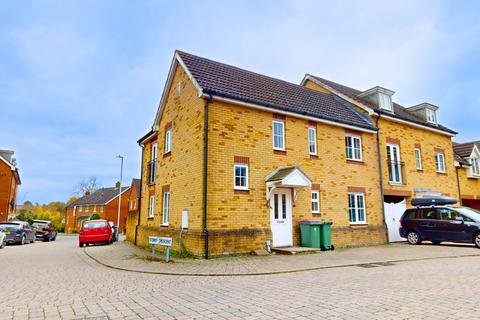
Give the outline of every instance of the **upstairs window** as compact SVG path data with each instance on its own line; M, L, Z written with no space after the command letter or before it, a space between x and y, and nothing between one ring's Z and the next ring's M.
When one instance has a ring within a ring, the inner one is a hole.
M480 176L480 166L478 158L474 157L472 157L471 159L470 157L471 171L472 175L479 176Z
M348 160L361 161L362 161L362 155L361 138L358 136L347 135L345 138L346 150L346 157Z
M316 128L314 127L309 127L308 131L309 149L309 153L312 155L317 155L317 151L316 134Z
M422 170L422 163L421 150L419 148L415 148L415 153L416 169L418 170Z
M79 206L79 212L82 212L83 211L83 207L81 206Z
M234 189L239 190L248 190L248 165L246 164L234 164Z
M387 95L382 93L380 93L378 94L379 104L380 108L390 111L393 111L392 101L390 96Z
M433 124L437 124L436 114L434 110L428 109L426 109L426 117L428 122Z
M273 148L276 150L285 150L284 140L284 122L280 120L274 120L273 123Z
M172 128L168 128L165 132L165 148L164 152L167 153L171 152L172 138Z
M436 171L440 173L445 173L445 163L444 154L440 152L437 152L435 156L436 167Z

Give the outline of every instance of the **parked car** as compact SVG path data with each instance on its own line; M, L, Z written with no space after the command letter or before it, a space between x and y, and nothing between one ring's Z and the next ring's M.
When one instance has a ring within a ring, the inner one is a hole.
M79 237L79 246L82 247L89 244L95 243L99 243L112 244L112 229L110 225L107 220L100 219L98 220L89 220L84 222L80 230Z
M413 245L419 245L423 240L430 241L434 244L439 244L445 241L461 243L473 243L480 249L480 211L466 207L456 207L444 205L445 203L437 200L434 205L420 205L415 208L407 209L400 219L400 233L401 237L406 238L409 243ZM412 201L412 204L418 202Z
M51 241L55 241L57 236L57 232L54 227L52 222L48 220L33 220L32 226L35 228L36 232L36 237L37 239L41 239L46 242Z
M14 243L22 245L26 243L33 243L35 240L35 231L32 227L28 222L20 221L13 221L11 222L1 222L0 225L5 230L6 238L7 243Z
M6 236L5 231L3 227L0 227L0 249L3 249L6 245Z

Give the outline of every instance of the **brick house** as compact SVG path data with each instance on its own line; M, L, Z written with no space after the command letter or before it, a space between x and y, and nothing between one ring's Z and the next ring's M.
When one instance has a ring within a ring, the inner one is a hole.
M12 157L14 153L13 151L5 150L0 150L0 221L14 220L16 213L16 199L17 195L18 187L21 183L19 173L13 162Z
M326 93L332 93L351 103L358 111L371 118L378 130L377 134L380 158L378 165L382 172L382 190L384 202L385 221L388 228L389 241L403 241L398 232L399 224L399 219L414 197L431 194L441 194L455 198L459 198L454 160L452 137L456 136L456 132L438 123L437 113L438 107L428 103L423 103L407 108L393 101L394 91L378 86L364 91L356 89L315 76L307 74L302 81L301 85Z
M461 202L462 205L480 210L480 141L471 141L473 142L459 143L454 143L453 148L456 158L455 164L458 177L458 185Z
M138 218L140 203L141 179L132 179L131 187L128 193L128 210L126 224L126 238L127 240L135 243L136 241L135 237L136 233L136 227L138 224Z
M116 187L106 188L101 188L92 193L88 193L84 196L75 201L66 207L65 222L65 232L68 233L77 232L81 226L81 223L85 220L89 219L93 213L98 213L102 219L114 222L115 226L117 224L119 188L120 184L117 182ZM126 220L128 208L128 192L131 187L122 187L121 196L120 219L120 230L124 230L126 224Z
M149 234L174 237L174 250L178 250L181 242L192 255L203 256L247 252L265 247L267 240L274 246L299 245L299 220L311 219L333 222L333 243L338 246L386 243L386 231L383 219L380 173L378 169L377 132L374 122L351 103L329 92L322 92L178 51L174 56L157 114L150 132L139 140L143 152L140 221L136 243L147 247Z

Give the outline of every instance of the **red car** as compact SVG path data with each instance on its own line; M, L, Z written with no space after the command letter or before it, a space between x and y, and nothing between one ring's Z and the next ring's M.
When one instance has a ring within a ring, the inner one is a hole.
M90 220L85 222L84 222L80 230L79 239L79 246L82 247L89 244L94 243L102 243L111 244L112 240L112 229L107 220Z

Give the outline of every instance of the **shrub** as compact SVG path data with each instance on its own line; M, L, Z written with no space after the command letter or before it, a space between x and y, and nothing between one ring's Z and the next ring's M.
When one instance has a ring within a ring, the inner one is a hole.
M98 213L94 213L90 216L90 220L94 220L99 219L101 218L99 214Z

